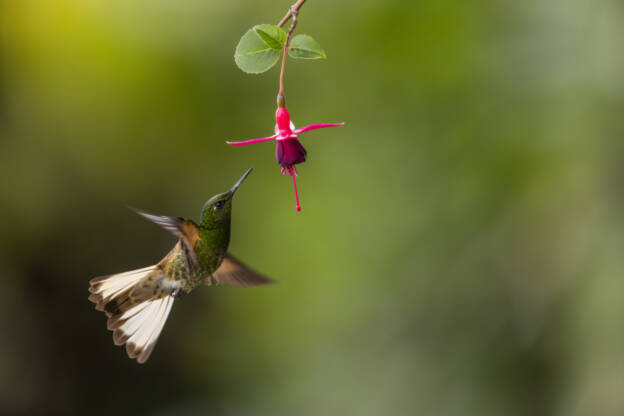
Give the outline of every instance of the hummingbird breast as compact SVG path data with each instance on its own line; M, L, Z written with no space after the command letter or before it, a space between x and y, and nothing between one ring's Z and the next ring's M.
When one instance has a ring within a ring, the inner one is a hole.
M184 250L179 242L163 260L163 267L166 277L181 284L185 292L189 292L201 284L217 270L223 260L226 250L221 250L211 247L206 244L202 244L200 239L194 248L196 253L199 266L195 271L188 270Z

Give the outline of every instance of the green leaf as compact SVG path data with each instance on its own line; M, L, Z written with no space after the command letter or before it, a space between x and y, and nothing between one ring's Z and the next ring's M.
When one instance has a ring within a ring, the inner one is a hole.
M258 25L246 32L241 38L236 48L234 57L237 65L241 70L247 73L259 74L265 72L275 65L279 59L283 45L286 40L286 33L281 29L275 26L267 25Z
M268 45L273 49L282 50L287 38L286 32L282 29L274 25L262 24L263 25L258 25L253 28L264 41Z
M320 46L310 35L301 34L292 38L289 45L290 47L288 52L291 57L302 59L325 59L326 55L324 50Z

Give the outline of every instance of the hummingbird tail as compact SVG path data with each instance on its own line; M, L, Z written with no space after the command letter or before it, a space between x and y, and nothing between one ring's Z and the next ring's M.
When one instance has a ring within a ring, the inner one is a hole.
M88 299L96 304L96 309L105 312L108 317L107 328L113 332L113 340L116 345L126 344L126 350L129 357L135 359L140 363L144 363L149 357L156 343L172 307L174 299L169 292L160 287L159 282L164 275L158 265L118 274L91 279L89 290L91 294Z

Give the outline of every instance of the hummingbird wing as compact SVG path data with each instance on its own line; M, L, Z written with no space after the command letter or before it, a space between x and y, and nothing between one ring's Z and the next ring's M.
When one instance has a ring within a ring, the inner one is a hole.
M249 268L229 254L226 254L220 266L213 274L213 276L206 279L206 284L224 284L242 287L248 287L271 283L274 281Z
M186 258L186 267L188 271L192 272L197 271L199 266L197 257L193 247L196 242L199 238L199 233L198 226L191 220L185 219L181 217L173 217L152 215L142 211L132 208L136 212L140 215L157 224L169 231L179 238Z

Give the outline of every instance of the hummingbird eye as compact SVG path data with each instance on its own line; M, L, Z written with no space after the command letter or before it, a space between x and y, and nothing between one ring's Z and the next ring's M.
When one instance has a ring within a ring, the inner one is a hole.
M217 201L215 204L215 209L220 209L224 206L225 202L223 201Z

